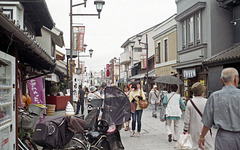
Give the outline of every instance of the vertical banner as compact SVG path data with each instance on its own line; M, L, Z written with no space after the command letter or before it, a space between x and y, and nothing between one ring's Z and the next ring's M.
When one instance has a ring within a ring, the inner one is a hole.
M37 77L39 78L35 78L27 81L28 86L30 94L31 100L32 103L35 104L43 104L41 105L45 104L45 98L43 86L43 82L42 77Z
M84 38L85 30L85 26L73 26L73 30L72 28L73 34L72 34L73 36L72 50L74 51L82 51L80 52L84 51Z
M78 94L79 90L78 92L79 88L77 87L79 87L80 81L80 76L76 74L73 74L73 101L78 101Z
M106 66L106 76L109 77L110 75L110 65L108 63Z

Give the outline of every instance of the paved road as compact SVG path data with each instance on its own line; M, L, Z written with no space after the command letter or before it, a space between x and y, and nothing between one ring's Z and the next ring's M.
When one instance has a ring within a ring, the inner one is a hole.
M124 145L126 150L173 150L176 143L177 142L168 142L168 139L164 122L160 122L159 118L153 118L151 112L150 108L146 109L148 110L144 110L142 118L142 131L141 137L130 137L130 131L126 131L122 130L121 133L122 141ZM184 112L182 118L180 121L180 132L182 132L183 128L183 124ZM213 137L215 137L216 130L213 130ZM172 132L173 130L173 124L172 126Z
M173 150L176 143L177 142L168 142L168 139L165 127L165 123L164 122L160 122L159 118L155 118L151 117L151 113L150 106L149 108L143 111L142 122L142 126L141 137L130 137L130 131L124 131L124 129L121 130L121 136L123 144L125 148L125 150ZM61 115L65 115L65 111L57 111L56 113L55 111L55 116ZM183 126L183 122L184 112L182 118L180 121L180 132L182 132ZM213 130L213 137L215 137L216 130ZM87 112L86 109L85 109L84 113L86 116ZM173 130L173 124L172 126L172 132Z

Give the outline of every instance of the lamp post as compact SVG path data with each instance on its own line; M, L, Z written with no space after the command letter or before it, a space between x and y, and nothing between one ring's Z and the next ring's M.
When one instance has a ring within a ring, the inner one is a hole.
M119 88L120 86L120 67L121 69L120 60L120 56L118 60L115 56L114 59L119 61L119 78L118 76L119 80L118 78Z
M148 96L148 36L146 33L146 43L141 42L142 38L142 35L139 34L137 35L136 36L139 42L139 46L141 44L145 45L145 48L143 49L146 49L146 70L147 74L146 72L147 77L146 75L147 86L146 88L147 94Z
M84 5L85 8L86 6L86 4L87 0L83 0L85 1L82 3L77 4L73 5L72 2L72 0L70 0L70 101L73 105L73 78L72 69L73 71L72 64L72 39L73 41L72 25L73 21L72 23L73 16L98 16L99 20L100 18L100 14L102 10L103 6L106 3L103 1L98 0L94 1L94 3L96 6L96 7L98 14L73 14L72 12L72 8L77 6Z
M130 45L132 49L131 64L131 68L133 68L133 50L135 43L134 41L130 41Z

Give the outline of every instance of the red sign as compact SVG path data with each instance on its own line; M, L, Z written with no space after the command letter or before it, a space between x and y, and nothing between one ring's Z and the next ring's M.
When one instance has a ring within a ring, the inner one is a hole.
M84 51L84 40L85 26L73 26L73 35L72 33L73 37L72 50L75 51Z
M109 77L110 75L110 68L109 70L110 66L108 63L106 66L106 76Z

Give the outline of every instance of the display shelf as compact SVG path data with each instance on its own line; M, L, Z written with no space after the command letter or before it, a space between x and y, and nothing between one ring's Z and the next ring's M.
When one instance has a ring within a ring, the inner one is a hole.
M0 84L0 89L9 89L13 87L9 85L4 85Z
M4 107L12 104L11 102L2 102L4 103L0 102L0 106Z
M9 117L1 119L0 120L0 126L7 124L9 121L10 123L12 119Z

